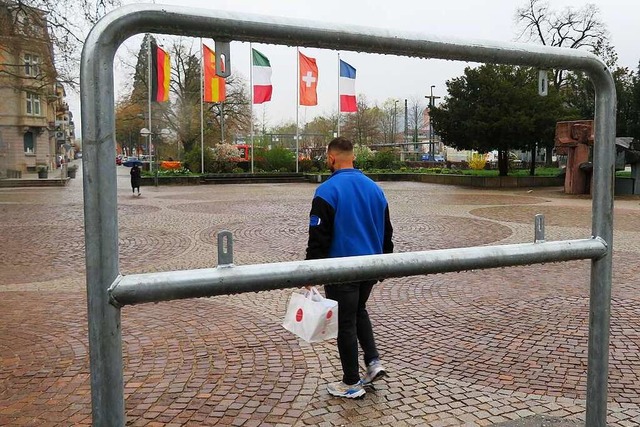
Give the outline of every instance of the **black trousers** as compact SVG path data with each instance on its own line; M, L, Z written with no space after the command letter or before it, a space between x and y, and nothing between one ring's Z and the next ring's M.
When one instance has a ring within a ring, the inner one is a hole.
M355 384L360 380L358 360L358 342L363 351L365 365L379 357L376 347L371 323L366 308L366 303L376 281L368 281L336 285L325 285L325 291L326 297L338 301L338 332L337 343L343 371L343 383L350 385Z

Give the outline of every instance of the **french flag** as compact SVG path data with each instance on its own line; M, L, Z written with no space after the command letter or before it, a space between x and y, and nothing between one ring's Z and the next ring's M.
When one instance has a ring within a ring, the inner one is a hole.
M355 90L356 69L342 60L340 60L340 74L339 83L340 105L340 112L357 112L357 106Z

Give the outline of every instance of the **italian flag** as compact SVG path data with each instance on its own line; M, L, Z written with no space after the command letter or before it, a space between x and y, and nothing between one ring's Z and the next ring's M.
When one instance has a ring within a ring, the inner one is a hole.
M252 48L252 67L253 89L253 104L260 104L271 100L272 91L271 78L272 70L268 58L260 52Z

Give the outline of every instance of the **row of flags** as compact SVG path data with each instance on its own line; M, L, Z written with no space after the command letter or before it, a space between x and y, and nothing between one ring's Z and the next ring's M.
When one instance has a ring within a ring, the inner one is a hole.
M251 71L253 98L253 104L260 104L270 101L273 93L273 87L271 82L272 70L270 60L258 50L251 48L252 64ZM151 46L152 86L152 100L159 102L168 101L169 95L170 69L170 61L169 54L153 42ZM299 52L299 92L299 105L306 106L317 106L317 90L319 75L316 59L307 56ZM223 102L226 97L226 88L225 79L216 75L216 59L215 52L203 44L202 54L204 67L203 73L204 91L203 98L204 102ZM346 62L339 59L339 112L357 112L355 89L356 69Z

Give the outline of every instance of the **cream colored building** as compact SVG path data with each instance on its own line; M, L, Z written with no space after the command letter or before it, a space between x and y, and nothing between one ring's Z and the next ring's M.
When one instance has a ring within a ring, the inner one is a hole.
M46 167L50 170L57 168L56 159L58 155L64 155L65 148L72 146L73 129L71 115L64 100L64 87L56 81L56 73L53 60L53 48L47 29L44 13L37 9L29 8L12 1L0 0L0 177L14 177L28 171L34 171L40 167Z

